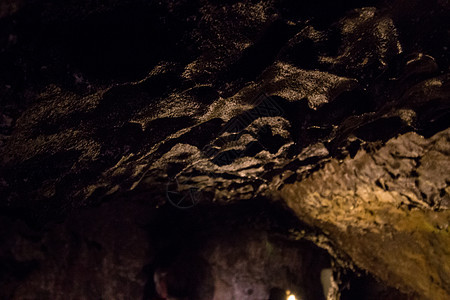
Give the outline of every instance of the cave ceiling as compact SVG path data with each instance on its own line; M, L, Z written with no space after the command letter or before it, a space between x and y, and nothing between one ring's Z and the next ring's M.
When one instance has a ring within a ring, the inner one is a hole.
M135 203L150 215L158 215L157 210L169 206L178 214L198 209L216 216L240 203L269 203L283 208L298 223L287 225L290 239L309 241L328 253L336 265L345 269L366 272L384 284L416 299L450 299L450 74L449 64L450 30L450 4L447 0L345 1L249 1L136 1L17 1L1 2L0 7L0 211L5 226L23 236L18 221L38 230L69 222L74 214L87 214L82 218L96 218L89 211L111 202ZM18 255L4 247L0 257L21 261ZM17 291L17 286L7 283L8 291ZM3 240L14 240L13 234L5 234ZM255 237L256 244L266 239Z

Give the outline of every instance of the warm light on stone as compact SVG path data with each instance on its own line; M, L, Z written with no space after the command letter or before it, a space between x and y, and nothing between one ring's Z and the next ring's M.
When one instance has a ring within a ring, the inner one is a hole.
M288 300L296 300L298 299L294 296L296 295L292 295L292 294L288 296L287 299Z
M450 21L450 0L296 1L258 1L118 0L98 1L0 0L0 299L186 299L288 300L407 299L450 300Z

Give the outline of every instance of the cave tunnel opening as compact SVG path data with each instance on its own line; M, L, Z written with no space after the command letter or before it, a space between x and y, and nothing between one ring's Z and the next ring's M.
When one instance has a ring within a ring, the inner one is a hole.
M273 204L263 198L225 207L219 207L199 205L188 210L178 210L170 205L161 207L157 218L148 224L150 244L156 246L153 262L145 267L148 278L146 289L146 299L196 299L225 299L230 296L236 299L281 299L278 291L282 291L284 299L326 299L321 279L321 271L331 268L331 258L327 252L306 240L299 240L289 233L289 229L298 228L299 224L287 209Z

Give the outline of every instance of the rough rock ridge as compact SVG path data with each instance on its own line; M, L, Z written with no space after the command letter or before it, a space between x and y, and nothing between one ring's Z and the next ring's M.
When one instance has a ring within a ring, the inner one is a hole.
M230 252L250 251L275 241L279 254L251 259L287 264L279 253L289 253L299 261L322 248L320 268L333 268L336 287L329 297L351 299L345 283L347 274L368 274L367 294L418 299L447 299L450 295L449 211L450 207L450 111L449 34L450 4L446 0L382 1L182 1L68 1L23 0L0 3L0 217L5 229L0 236L0 298L33 298L29 291L42 298L128 298L151 294L151 272L140 270L146 265L153 266L166 245L159 245L164 238L148 229L151 225L172 227L159 220L159 214L192 222L198 211L211 216L198 226L213 227L214 218L231 211L240 216L259 216L236 228L249 233L248 243L239 248L225 234L223 243ZM204 248L187 247L210 266L217 282L209 283L217 293L232 290L243 300L239 284L229 282L231 277L216 270L227 258L217 256L213 229L206 234L186 233L199 239ZM109 290L95 290L90 283L104 284L99 276L81 283L79 276L94 266L96 256L104 262L95 268L111 283ZM248 299L268 294L264 287L275 278L264 278L262 269L253 270L263 278L248 290ZM317 286L313 288L302 287L298 292L314 299L322 297ZM193 209L184 220L170 205ZM233 268L244 274L239 258ZM74 289L68 283L72 275L78 282ZM68 270L57 275L54 270L69 265ZM299 283L307 277L304 273L292 280ZM57 253L56 258L52 267L47 260ZM264 210L283 210L274 216ZM116 245L115 239L125 239L125 245ZM109 221L124 217L113 227ZM225 220L217 228L230 226ZM60 249L54 243L63 239ZM279 286L289 279L279 279Z

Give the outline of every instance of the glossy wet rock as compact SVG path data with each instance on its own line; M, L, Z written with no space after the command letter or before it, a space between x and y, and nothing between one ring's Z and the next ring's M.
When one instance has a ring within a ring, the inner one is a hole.
M93 252L68 238L73 215L87 213L78 219L90 221L89 211L107 201L130 201L132 207L118 226L131 229L127 248L144 247L125 263L113 254L118 245L106 240L111 227L99 225L97 243L103 245L102 256L112 258L98 268L110 282L128 281L129 287L122 289L123 297L145 294L152 274L137 270L154 263L146 232L128 224L128 217L140 209L152 215L143 223L154 221L160 207L209 205L225 210L242 202L263 199L293 214L299 223L282 229L289 238L306 239L329 252L338 287L332 297L358 295L358 284L375 293L430 299L447 299L450 293L448 257L449 159L450 90L448 21L450 14L449 1L369 1L364 5L355 1L332 2L256 1L163 1L147 3L139 1L109 1L102 5L89 0L66 4L51 1L14 1L0 6L0 100L0 205L4 226L14 228L2 234L11 242L2 248L1 259L6 267L5 297L24 297L36 287L51 294L67 288L72 298L112 295L122 287L112 284L110 290L86 295L89 284L83 280L76 292L63 280L44 277L68 263L67 279L94 267ZM75 258L58 258L52 267L47 262L60 235L66 251L73 251ZM252 231L250 256L263 245L272 228ZM229 283L231 277L218 271L214 278L226 277L226 293L237 293L236 299L243 299L240 283ZM120 216L101 205L96 214L101 225ZM263 272L242 266L232 265L236 272L252 276ZM43 232L38 238L20 233L19 225ZM267 292L266 283L246 296ZM221 267L225 258L216 258L217 265L205 258L210 266ZM280 252L296 248L279 242ZM58 282L58 287L42 287L43 282ZM127 234L118 230L114 239L122 239ZM22 243L25 250L17 252L14 243ZM17 287L20 282L30 287L28 292ZM102 282L98 275L92 275L91 282ZM98 228L94 223L82 236ZM113 277L111 269L127 278ZM209 243L226 243L209 237ZM264 280L248 282L259 286ZM284 218L273 217L277 223Z

